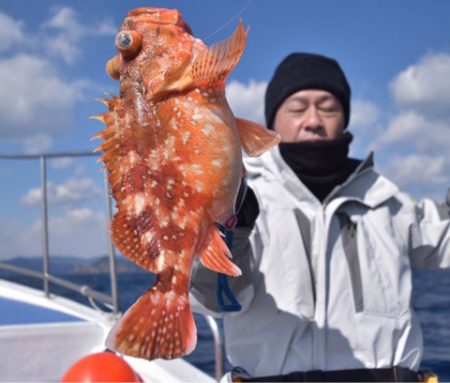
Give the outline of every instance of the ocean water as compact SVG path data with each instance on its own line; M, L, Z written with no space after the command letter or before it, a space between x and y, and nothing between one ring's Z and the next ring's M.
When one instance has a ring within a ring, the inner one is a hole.
M416 270L413 275L414 288L413 293L413 305L421 323L424 341L424 356L421 369L430 370L438 374L441 382L450 381L450 271L422 270ZM214 353L213 338L205 319L199 315L195 315L198 331L198 345L194 352L185 358L190 362L214 377ZM151 274L139 273L124 273L118 275L120 307L122 311L134 303L139 296L151 286L154 280ZM109 293L110 289L109 277L103 274L99 275L73 275L66 277L78 284L86 284L96 290ZM86 298L53 286L52 292L86 303ZM15 277L14 280L41 288L41 283L23 277ZM229 370L231 366L224 356L223 362L225 371ZM222 324L219 320L219 327L222 328Z

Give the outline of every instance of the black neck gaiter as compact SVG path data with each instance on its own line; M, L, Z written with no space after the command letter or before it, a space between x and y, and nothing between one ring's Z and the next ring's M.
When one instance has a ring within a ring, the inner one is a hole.
M281 156L288 165L296 174L305 186L321 201L325 199L335 186L343 183L354 171L361 161L348 159L349 145L354 137L349 132L345 132L335 140L328 141L285 143L280 143L279 145Z

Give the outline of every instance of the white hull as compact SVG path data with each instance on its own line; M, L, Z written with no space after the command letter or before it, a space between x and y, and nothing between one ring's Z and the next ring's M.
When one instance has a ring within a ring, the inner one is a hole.
M67 369L77 360L92 353L105 351L104 341L109 330L117 318L112 313L105 313L64 298L53 296L47 298L42 291L37 290L0 279L0 302L3 308L9 304L11 310L2 310L0 324L0 381L14 382L59 381ZM157 360L152 362L135 358L125 357L125 359L146 382L214 382L212 378L182 359L170 361Z

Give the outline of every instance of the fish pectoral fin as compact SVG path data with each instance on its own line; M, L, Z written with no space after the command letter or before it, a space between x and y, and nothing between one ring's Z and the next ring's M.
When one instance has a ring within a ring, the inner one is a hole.
M254 157L258 156L267 151L280 142L280 136L273 131L269 130L254 122L240 118L235 118L239 136L243 148L247 155Z
M131 356L152 360L157 358L172 359L188 354L194 350L197 340L196 325L190 307L187 294L178 295L172 290L161 292L157 284L142 295L134 305L129 308L120 321L116 323L108 335L106 342L108 349Z
M213 271L225 274L233 277L240 276L242 273L238 267L230 261L231 254L226 244L222 239L219 231L215 227L211 233L211 237L209 241L205 243L205 245L199 256L200 262L207 268Z
M231 37L209 47L200 53L195 59L192 68L192 77L198 87L208 87L215 86L220 87L225 85L225 81L228 75L238 62L245 47L246 40L249 29L245 30L243 26L242 19Z
M117 249L126 257L143 268L154 273L159 273L166 265L166 260L167 256L160 249L161 235L156 229L154 222L151 217L149 208L146 216L138 217L134 217L120 210L115 216L111 225L111 232L113 241Z

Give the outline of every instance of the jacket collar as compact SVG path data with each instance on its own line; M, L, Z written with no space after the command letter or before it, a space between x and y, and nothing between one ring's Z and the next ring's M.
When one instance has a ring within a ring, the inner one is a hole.
M387 200L396 194L398 190L397 186L374 170L374 155L372 151L361 163L350 177L341 185L337 186L323 202L324 206L335 200L339 200L339 204L349 200L353 200L361 202L371 208L373 208ZM256 158L245 157L244 161L250 181L262 177L265 181L281 183L294 197L297 201L320 206L322 205L319 201L299 179L282 158L277 145L271 150Z

